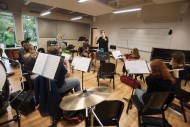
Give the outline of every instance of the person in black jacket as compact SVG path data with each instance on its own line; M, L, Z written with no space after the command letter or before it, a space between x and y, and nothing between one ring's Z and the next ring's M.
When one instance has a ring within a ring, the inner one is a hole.
M136 89L135 92L140 101L144 104L151 93L156 92L168 91L172 91L172 92L176 90L177 89L176 87L175 80L168 70L164 62L160 59L155 59L157 60L152 61L150 65L152 73L151 74L151 75L146 77L147 89L147 90Z
M102 30L99 32L101 33L101 37L97 40L97 44L99 44L99 50L103 52L108 52L108 45L109 41L107 36L106 36L104 31Z

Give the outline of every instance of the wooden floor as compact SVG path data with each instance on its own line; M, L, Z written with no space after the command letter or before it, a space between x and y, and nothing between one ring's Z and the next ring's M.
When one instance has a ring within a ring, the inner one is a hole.
M135 107L133 106L132 110L130 110L128 116L126 113L126 109L128 102L124 101L123 99L124 97L129 98L131 94L132 89L128 86L120 81L120 79L119 75L116 75L115 80L115 86L116 86L115 90L113 90L108 98L108 100L120 100L124 102L125 103L125 107L122 114L120 121L120 127L136 127L138 126L137 119L137 112ZM27 116L22 115L21 118L21 126L24 127L46 127L51 124L51 120L50 117L41 117L38 110L36 108L36 110ZM188 121L187 123L184 122L183 117L182 115L179 115L170 109L169 108L166 112L166 118L173 127L190 127L190 110L186 110L186 113ZM16 74L8 78L11 84L12 88L12 92L16 91L21 89L19 80L20 78L20 73L19 68L15 68L9 67L9 65L6 61L6 65L8 69L9 70L13 70ZM97 87L97 83L96 76L97 72L95 73L94 74L92 70L90 73L85 73L84 76L84 88L88 89L89 88L93 87ZM9 106L8 109L8 113L2 117L0 118L0 122L7 120L12 118L13 114L14 116L16 111ZM84 127L85 123L83 122L77 125L70 125L64 121L60 120L57 125L59 127ZM101 85L107 86L113 89L112 87L113 87L112 82L109 81L109 79L105 79L100 81ZM75 70L71 77L71 78L75 78L81 80L82 75L80 71ZM123 64L120 60L118 63L117 69L117 73L121 74L121 72ZM17 127L17 123L13 122L12 122L8 124L1 127ZM183 86L184 82L182 82L183 89L185 89L190 92L190 82L188 82L187 86ZM143 90L144 89L146 89L146 84L145 84L141 81ZM111 60L111 62L116 62L113 60ZM177 103L178 103L176 99L175 101Z

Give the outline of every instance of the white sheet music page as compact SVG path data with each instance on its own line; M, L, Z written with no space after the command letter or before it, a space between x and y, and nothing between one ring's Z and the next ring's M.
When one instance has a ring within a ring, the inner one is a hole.
M61 56L65 56L65 59L68 60L70 59L71 55L70 54L62 53Z
M40 75L42 74L43 69L46 62L46 61L48 54L40 53L39 53L36 61L32 72L37 74Z
M112 51L112 54L115 59L122 58L121 55L122 55L120 51L121 50L114 50L116 51Z
M145 60L131 60L133 61L126 60L125 63L126 70L127 70L129 74L149 74L150 72L148 68L148 66Z
M60 56L50 55L48 55L44 68L42 72L42 76L43 76L50 79L54 79L56 73L60 60Z
M91 60L91 58L79 57L74 57L73 61L72 62L73 67L74 65L74 69L86 72L88 71Z

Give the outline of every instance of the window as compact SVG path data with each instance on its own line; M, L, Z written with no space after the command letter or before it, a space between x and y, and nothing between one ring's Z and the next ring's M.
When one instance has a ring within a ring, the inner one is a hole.
M29 38L31 38L30 43L34 45L35 46L39 45L38 44L37 29L37 21L36 17L28 16L22 16L22 20L23 28L24 39Z
M15 24L14 19L12 13L0 12L0 42L2 42L3 35L6 30L7 32L7 29L9 26L13 27L14 36L15 34ZM16 37L15 37L15 41L16 41Z

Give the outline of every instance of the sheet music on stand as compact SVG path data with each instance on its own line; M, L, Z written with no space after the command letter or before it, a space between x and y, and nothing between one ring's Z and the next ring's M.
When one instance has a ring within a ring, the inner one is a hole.
M131 60L133 61L126 60L125 63L125 67L129 74L149 74L150 72L149 68L146 61L144 60Z
M122 55L120 51L121 50L114 50L116 51L112 51L112 54L115 59L123 58L120 56Z
M64 56L66 60L69 60L71 56L71 55L66 53L62 53L61 56Z
M71 64L74 68L74 69L85 72L89 71L92 58L91 60L91 58L81 57L74 57L72 63Z
M57 56L43 53L39 53L36 61L32 72L52 80L56 78L56 74L60 63L60 56Z

